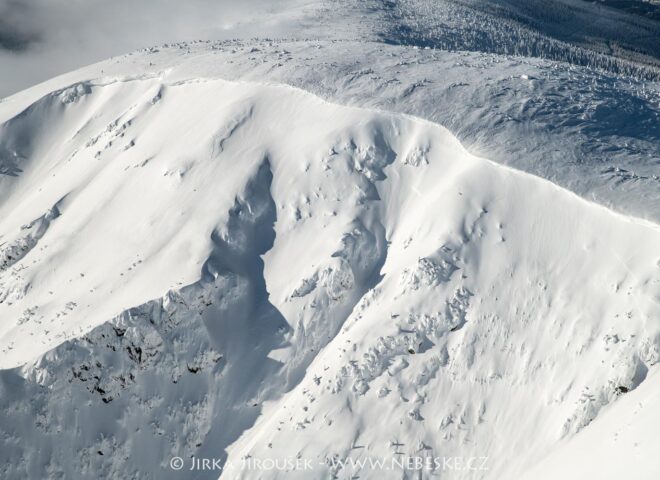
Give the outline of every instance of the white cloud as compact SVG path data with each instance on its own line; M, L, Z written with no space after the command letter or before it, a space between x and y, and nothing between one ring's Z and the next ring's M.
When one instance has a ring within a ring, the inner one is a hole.
M206 38L216 39L252 36L267 33L274 36L282 33L299 15L303 8L300 0L57 0L1 0L0 5L0 98L56 75L99 60L139 48L172 41Z

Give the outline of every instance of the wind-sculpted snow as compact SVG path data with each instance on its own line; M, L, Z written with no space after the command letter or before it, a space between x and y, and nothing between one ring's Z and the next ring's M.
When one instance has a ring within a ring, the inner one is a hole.
M4 242L0 247L0 271L9 269L13 265L18 262L26 255L37 245L39 240L43 237L53 220L57 218L60 214L56 204L43 215L37 219L33 221L21 226L19 235L14 240Z
M605 7L597 2L585 2L577 0L508 0L504 1L484 0L393 0L386 2L372 2L375 10L381 12L382 38L391 43L450 50L475 51L543 58L568 62L573 64L600 68L615 73L622 73L657 81L659 72L658 41L660 34L660 23L640 16L626 14Z
M20 172L0 178L0 258L6 265L0 269L0 477L5 478L318 478L408 478L420 472L354 468L338 461L398 456L487 458L486 469L425 472L449 478L516 478L541 463L548 452L578 440L613 408L644 391L660 360L660 229L653 223L618 214L543 180L469 154L444 127L403 115L334 105L292 87L210 79L167 79L149 76L62 87L27 106L0 126L0 145L20 156ZM313 471L230 469L248 458L310 459ZM170 458L217 458L226 471L173 471ZM649 461L636 466L641 478L657 468Z

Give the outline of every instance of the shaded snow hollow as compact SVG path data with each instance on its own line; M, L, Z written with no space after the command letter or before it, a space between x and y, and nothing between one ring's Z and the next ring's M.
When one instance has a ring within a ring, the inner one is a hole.
M0 176L0 448L1 478L187 478L167 466L171 456L221 458L238 464L242 458L310 458L318 465L314 472L269 472L269 478L351 478L413 478L418 473L339 469L332 459L388 457L392 455L489 457L487 471L442 471L442 478L517 478L543 461L547 454L588 433L605 415L647 388L660 357L660 230L656 224L616 214L543 180L473 156L444 128L412 117L333 105L295 88L218 80L191 80L167 83L153 77L96 83L80 83L46 95L0 126L0 151L10 168ZM660 469L651 457L637 461L637 478L652 478ZM263 478L263 471L226 472L225 478ZM584 461L608 462L587 448ZM196 472L194 478L216 478L219 472ZM604 424L605 435L615 435L616 422Z

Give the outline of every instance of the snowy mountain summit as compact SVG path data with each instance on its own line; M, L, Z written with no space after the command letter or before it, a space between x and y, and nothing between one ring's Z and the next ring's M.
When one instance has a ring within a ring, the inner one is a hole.
M490 52L448 52L366 42L321 40L235 41L170 44L122 56L59 77L0 101L0 478L124 478L149 479L319 478L419 479L658 478L660 403L660 253L658 154L657 82L538 58L508 57Z

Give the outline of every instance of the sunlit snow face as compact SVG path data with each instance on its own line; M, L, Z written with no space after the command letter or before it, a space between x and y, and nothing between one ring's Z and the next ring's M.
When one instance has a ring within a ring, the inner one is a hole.
M277 15L299 4L299 0L148 0L137 2L129 0L2 0L0 6L0 98L56 75L92 62L140 48L181 40L234 38L239 37L249 38L266 30L275 34L284 30L296 15Z

